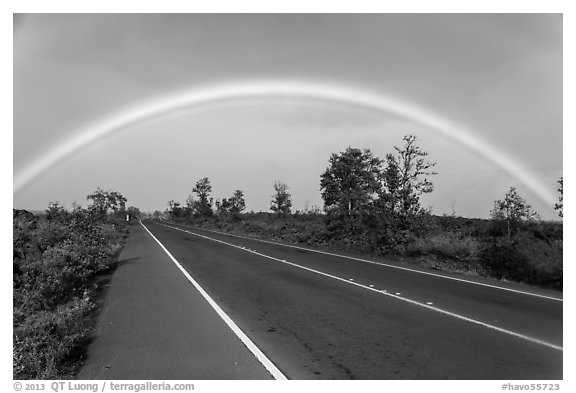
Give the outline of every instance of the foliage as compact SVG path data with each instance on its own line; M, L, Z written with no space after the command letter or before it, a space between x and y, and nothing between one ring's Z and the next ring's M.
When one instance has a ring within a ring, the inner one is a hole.
M558 181L559 186L558 190L559 194L559 202L554 205L554 209L558 211L559 217L563 217L563 177L561 177Z
M123 213L125 210L125 204L127 200L122 194L116 191L105 191L98 187L97 190L87 196L87 200L93 201L90 208L95 210L104 215L110 211L114 212Z
M221 216L229 214L231 206L231 202L226 198L222 198L221 200L216 200L215 204L216 208L216 215Z
M139 209L138 208L133 206L129 206L126 210L126 214L129 216L130 220L132 220L137 219L141 217L141 213Z
M278 241L297 243L378 257L404 258L410 262L439 269L520 281L558 289L562 289L562 223L543 223L512 186L502 201L495 201L490 220L465 218L454 216L433 216L430 210L422 208L420 198L435 189L429 177L438 174L432 170L436 164L427 160L428 154L417 145L415 135L405 135L403 147L394 147L395 153L386 155L385 161L375 156L370 150L351 147L329 157L329 164L320 177L321 194L324 201L324 215L318 208L310 209L307 202L303 211L291 212L291 196L286 185L279 181L274 182L275 193L270 208L273 213L242 213L245 207L243 194L238 189L233 197L216 201L217 215L198 220L177 214L179 204L170 204L172 219L187 220L193 224ZM559 180L560 203L556 206L562 215L563 180ZM229 220L237 200L242 200L234 220Z
M390 154L386 154L386 161L387 165L382 176L384 185L380 197L382 204L386 209L398 214L407 215L416 215L422 213L422 209L420 205L420 195L433 192L433 182L429 181L427 176L438 174L430 170L437 164L428 161L424 158L429 155L415 144L416 140L416 136L410 135L406 135L403 139L405 143L402 148L394 147L397 153L396 155Z
M522 221L530 221L539 219L538 215L531 207L517 192L515 187L511 187L503 200L496 200L494 203L494 207L490 214L492 219L494 222L494 229L496 233L505 231L508 238L512 237L513 232L518 230L519 226Z
M345 151L338 154L332 154L329 160L329 165L321 176L321 193L325 206L325 211L329 214L334 214L344 217L348 217L360 214L371 204L381 188L380 182L382 170L382 160L374 156L369 149L361 150L357 148L348 147Z
M246 207L245 203L244 194L242 190L236 190L233 195L229 198L224 198L220 201L216 200L216 210L217 214L221 217L230 216L234 218L238 218L240 214Z
M321 176L321 190L325 205L327 229L335 236L341 238L343 243L352 247L384 253L393 251L403 253L406 245L427 231L426 220L428 211L420 207L420 195L433 192L433 185L427 176L436 174L430 170L436 164L426 161L427 153L417 146L415 136L408 135L403 138L405 145L401 148L394 146L397 154L388 154L385 161L373 155L369 149L348 148L339 154L332 154L329 160L329 166Z
M197 194L198 200L192 202L193 210L195 216L204 217L208 217L213 214L212 207L213 202L213 198L210 197L210 193L212 192L212 187L210 181L208 177L204 177L196 182L196 183L192 191Z
M425 237L419 237L413 242L406 246L407 255L415 257L422 256L432 256L447 261L447 260L463 262L464 261L470 261L477 256L481 246L480 240L476 238L457 231L440 231Z
M420 222L407 224L393 223L386 227L389 232L377 234L368 226L363 236L354 237L334 232L327 228L324 214L304 213L281 216L271 213L243 213L240 221L223 220L216 216L210 220L193 223L204 227L237 233L258 238L362 255L370 257L402 258L406 262L436 269L524 282L539 286L561 290L563 273L562 264L562 222L522 222L517 233L512 238L494 237L491 220L446 216L427 215L413 217ZM394 232L389 228L398 228Z
M547 244L536 237L534 232L522 231L512 239L504 238L488 238L480 252L480 258L483 265L491 276L501 279L520 281L530 284L562 290L563 286L562 241L556 241L552 244Z
M275 181L273 186L275 193L271 202L270 210L271 210L278 215L286 215L291 213L291 209L292 205L291 195L288 191L288 186L280 181Z
M172 200L168 201L168 211L169 215L172 220L177 219L183 216L184 212L184 210L179 202L173 201L175 200Z
M13 371L15 379L40 379L71 378L77 369L89 334L95 307L95 280L98 274L110 269L113 258L122 246L127 229L125 222L113 214L103 215L101 209L91 208L85 209L77 208L69 212L57 203L50 203L44 215L37 216L23 210L14 210L13 219L13 313Z
M246 206L244 195L243 191L239 190L236 190L233 194L233 195L229 200L231 204L230 213L234 216L238 216L241 212L245 210Z

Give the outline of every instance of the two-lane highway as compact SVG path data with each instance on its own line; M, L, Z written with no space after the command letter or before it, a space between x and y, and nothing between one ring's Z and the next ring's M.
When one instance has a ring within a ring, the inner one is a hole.
M553 293L542 291L532 294L511 285L511 290L497 288L489 283L483 285L315 252L163 222L146 220L143 224L282 372L290 379L558 379L562 379L562 301ZM203 338L191 336L190 341Z

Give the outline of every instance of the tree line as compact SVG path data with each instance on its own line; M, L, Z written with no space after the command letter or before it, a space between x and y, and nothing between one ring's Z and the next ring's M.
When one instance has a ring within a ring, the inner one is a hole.
M440 269L464 271L562 289L562 223L544 222L514 187L510 187L502 199L496 200L489 214L490 220L458 217L454 214L437 216L422 205L422 197L434 191L435 162L431 161L427 152L418 145L416 135L405 135L400 146L394 146L393 151L380 158L373 154L370 149L351 147L330 155L326 169L319 175L319 186L323 204L322 210L292 212L292 197L286 184L279 180L274 181L269 213L245 213L246 201L242 190L236 190L231 197L214 200L211 196L212 189L209 178L204 177L196 183L184 206L172 200L165 214L174 220L227 231L234 231L264 238L357 252L365 254L406 258ZM563 177L558 182L559 199L554 206L559 216L563 218Z
M243 191L239 189L235 190L231 197L227 198L215 199L211 196L212 186L208 176L198 180L193 187L192 191L195 195L190 194L183 205L173 200L168 201L168 208L167 213L171 219L206 218L215 217L237 219L246 208L245 196ZM270 210L279 215L288 215L292 213L292 198L287 185L278 180L273 183L274 195L271 201Z
M328 166L320 176L320 192L323 200L326 226L332 234L353 241L369 241L382 247L411 241L426 229L427 217L432 212L421 205L421 195L432 193L435 188L431 178L438 174L434 170L436 163L428 160L428 153L417 145L417 136L405 135L401 147L394 146L394 152L388 154L382 159L374 155L370 149L350 147L341 152L332 154L328 160ZM244 192L238 188L231 197L214 200L212 196L212 184L207 176L197 181L184 206L173 200L168 201L168 215L173 219L201 219L210 217L239 219L246 207ZM504 225L508 236L523 222L540 219L528 203L518 193L515 187L511 187L502 200L495 201L489 217L498 225ZM292 215L292 197L286 184L277 179L272 186L274 191L270 205L270 211L278 216ZM562 218L563 202L563 179L558 180L560 197L554 207Z

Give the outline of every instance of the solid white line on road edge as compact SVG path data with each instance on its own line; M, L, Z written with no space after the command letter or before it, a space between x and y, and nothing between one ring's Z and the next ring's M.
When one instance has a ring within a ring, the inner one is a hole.
M336 257L359 261L362 262L416 273L472 284L501 290L515 293L537 297L545 299L563 302L563 299L555 297L500 286L468 280L420 270L379 262L363 259L361 258L344 255L318 250L266 240L245 236L212 230L211 229L197 228L201 230L238 238L256 241L270 244L312 252ZM166 220L160 219L163 222L168 223Z
M150 231L142 222L140 222L143 227L160 246L178 268L199 292L242 342L258 360L270 373L276 380L287 380L287 378L257 346L252 341L219 306L200 285L182 266L172 255L167 249Z
M365 285L310 268L257 252L255 251L247 250L243 247L225 242L221 240L202 235L183 229L162 224L157 224L162 226L180 231L209 240L227 245L256 255L283 263L331 278L348 284L353 285L402 301L418 306L446 315L509 335L559 351L563 351L563 347L532 337L528 336L493 325L442 309L430 305L405 298L398 295L379 290Z

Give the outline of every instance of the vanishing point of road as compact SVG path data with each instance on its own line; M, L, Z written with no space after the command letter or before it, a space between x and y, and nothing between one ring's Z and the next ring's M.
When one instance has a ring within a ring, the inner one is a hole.
M396 379L563 379L563 302L560 293L515 284L476 279L370 261L189 227L163 221L145 220L133 228L107 292L86 363L77 378L82 379Z

